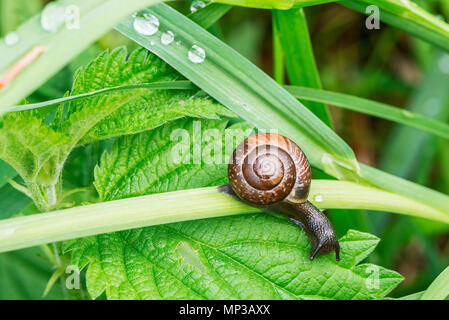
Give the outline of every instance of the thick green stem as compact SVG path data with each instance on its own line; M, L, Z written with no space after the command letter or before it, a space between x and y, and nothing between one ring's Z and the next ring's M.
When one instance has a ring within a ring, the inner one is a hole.
M101 203L61 210L30 216L8 219L0 221L0 252L14 250L46 243L135 228L190 220L258 212L261 210L234 199L220 192L217 187L209 187L158 194ZM449 215L431 207L399 195L371 187L361 186L352 182L324 180L315 180L312 184L309 200L319 207L324 208L368 209L386 211L426 218L449 224Z

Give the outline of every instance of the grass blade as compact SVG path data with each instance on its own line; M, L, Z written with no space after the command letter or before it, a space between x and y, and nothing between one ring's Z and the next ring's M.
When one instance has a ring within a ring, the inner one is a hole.
M445 300L449 295L449 267L447 267L432 283L429 287L423 294L421 297L421 300Z
M418 292L416 293L415 293L405 296L398 298L398 300L420 300L424 292Z
M274 19L274 15L273 17L272 27L273 49L273 77L278 84L283 85L285 81L285 69L284 58L285 60L284 52L282 48L279 31L277 29L274 24L275 24Z
M435 16L420 7L412 1L406 0L403 1L399 0L345 0L339 2L343 5L364 13L368 5L375 5L379 7L380 11L380 19L384 22L424 40L433 44L449 52L449 25Z
M449 140L449 125L445 123L417 113L395 107L382 103L349 95L327 91L301 87L288 86L287 89L292 95L299 99L308 100L325 103L346 109L355 111L393 121L414 128L434 134ZM387 152L388 158L397 157L398 152ZM399 152L403 154L409 154L411 153ZM406 140L409 141L409 135ZM439 82L443 84L446 82ZM402 167L403 162L400 163ZM391 161L386 162L391 163Z
M202 26L203 28L207 29L210 27L229 11L233 6L217 3L212 3L207 5L202 9L192 13L188 16L191 20Z

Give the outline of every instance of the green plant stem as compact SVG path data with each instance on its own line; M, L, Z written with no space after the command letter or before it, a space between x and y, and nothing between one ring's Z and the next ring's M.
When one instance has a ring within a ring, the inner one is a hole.
M178 81L168 81L140 84L121 86L111 87L98 90L94 91L66 97L51 100L42 102L21 105L9 107L7 110L0 111L0 115L3 113L23 111L28 110L41 108L68 102L71 102L79 100L98 95L105 95L109 93L113 93L117 91L124 90L136 90L140 89L157 90L191 90L196 88L194 84L189 81L185 80Z
M217 187L203 188L157 194L94 204L29 216L8 219L0 221L0 252L9 251L42 244L128 229L191 220L259 212L261 210L234 199L220 192ZM309 199L321 208L369 209L393 212L427 218L449 224L449 216L431 207L399 195L371 187L361 186L351 182L328 180L313 180Z

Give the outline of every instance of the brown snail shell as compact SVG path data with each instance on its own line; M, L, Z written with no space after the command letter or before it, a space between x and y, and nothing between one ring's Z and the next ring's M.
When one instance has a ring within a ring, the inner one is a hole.
M309 193L311 176L309 163L303 151L294 142L287 138L278 134L269 133L265 134L258 134L251 136L244 141L237 147L232 156L228 168L228 174L231 186L236 194L242 199L252 204L261 205L269 205L283 200L288 197L292 198L296 202L306 202Z
M337 236L330 222L322 212L307 200L311 181L310 165L303 151L291 140L278 134L267 133L253 135L244 140L235 150L228 166L228 175L231 187L234 193L242 200L265 211L281 213L287 215L291 221L300 227L306 232L312 247L310 255L312 261L317 253L324 254L334 251L338 262L340 249Z

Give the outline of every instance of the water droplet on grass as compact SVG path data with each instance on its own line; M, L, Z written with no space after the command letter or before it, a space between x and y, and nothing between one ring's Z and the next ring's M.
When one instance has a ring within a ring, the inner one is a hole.
M206 56L205 50L200 47L194 44L188 52L188 57L190 61L197 64L201 63L205 60Z
M6 46L12 46L18 43L19 41L19 35L15 32L10 32L5 36L4 41Z
M313 201L316 202L323 202L323 195L321 194L316 194L315 196L314 194Z
M192 13L198 11L198 10L203 8L207 5L202 1L196 1L192 3L190 7L190 10Z
M158 31L159 25L160 24L158 19L153 15L149 14L144 14L144 16L139 16L135 17L133 24L134 29L140 34L146 36L152 35L156 33Z
M173 42L173 41L175 37L174 33L171 31L167 31L163 33L162 32L161 39L161 43L164 45L168 45Z
M52 2L46 5L41 14L41 25L43 29L49 32L56 32L63 24L65 20L65 8L62 4Z

